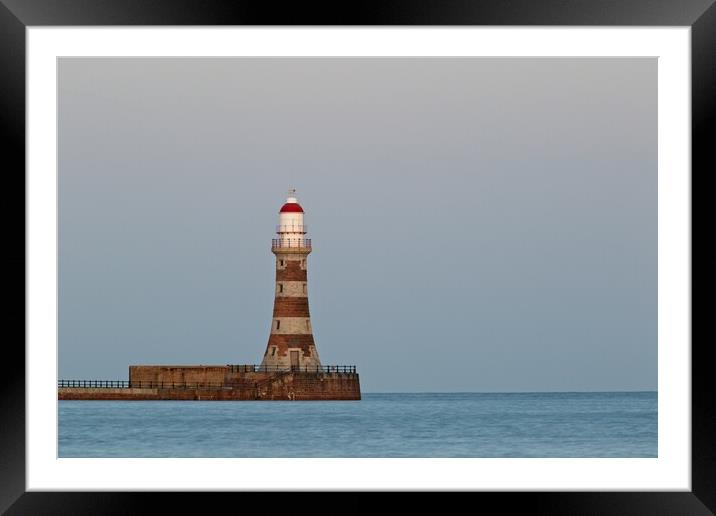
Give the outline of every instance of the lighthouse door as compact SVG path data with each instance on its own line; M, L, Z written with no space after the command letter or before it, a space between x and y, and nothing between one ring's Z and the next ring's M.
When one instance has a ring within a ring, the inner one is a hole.
M290 351L290 355L291 369L294 370L298 370L299 366L299 351Z

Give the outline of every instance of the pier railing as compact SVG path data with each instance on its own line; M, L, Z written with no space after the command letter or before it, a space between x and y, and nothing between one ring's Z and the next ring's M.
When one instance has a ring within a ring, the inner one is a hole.
M113 380L58 380L58 388L128 388L130 383L129 381Z
M236 383L228 382L182 382L160 381L134 381L112 380L63 380L58 380L58 388L148 388L152 389L161 388L184 389L232 389L236 387ZM341 365L323 366L296 366L292 367L249 365L226 365L231 372L288 373L292 372L354 374L356 373L356 366Z
M234 386L230 383L204 382L181 382L159 381L121 381L99 380L58 380L58 388L162 388L185 389L196 389L203 388L210 389L231 388Z
M234 365L228 364L227 366L231 372L302 372L325 373L356 373L356 365L333 365L319 366L315 365L291 366L265 365Z

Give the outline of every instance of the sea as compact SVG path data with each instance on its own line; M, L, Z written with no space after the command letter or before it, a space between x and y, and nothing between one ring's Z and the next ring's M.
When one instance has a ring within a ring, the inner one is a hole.
M657 457L657 392L599 392L595 393L364 393L361 401L59 401L59 457L197 457L218 458L337 457L346 458L369 457L451 457L536 458Z

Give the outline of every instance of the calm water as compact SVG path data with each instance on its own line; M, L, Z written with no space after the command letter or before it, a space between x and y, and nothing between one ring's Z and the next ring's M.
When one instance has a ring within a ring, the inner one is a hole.
M361 401L302 402L103 401L59 401L59 457L657 457L657 392L638 393L404 394L364 394Z

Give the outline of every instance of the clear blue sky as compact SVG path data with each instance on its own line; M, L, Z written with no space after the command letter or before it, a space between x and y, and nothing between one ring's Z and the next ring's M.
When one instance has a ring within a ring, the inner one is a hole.
M655 59L305 58L139 59L62 58L59 63L59 374L61 378L126 379L129 364L229 364L259 363L269 335L274 287L274 258L269 249L279 209L290 185L296 187L315 249L309 259L309 298L315 339L323 364L357 364L364 391L511 391L656 390L657 378L657 63Z

